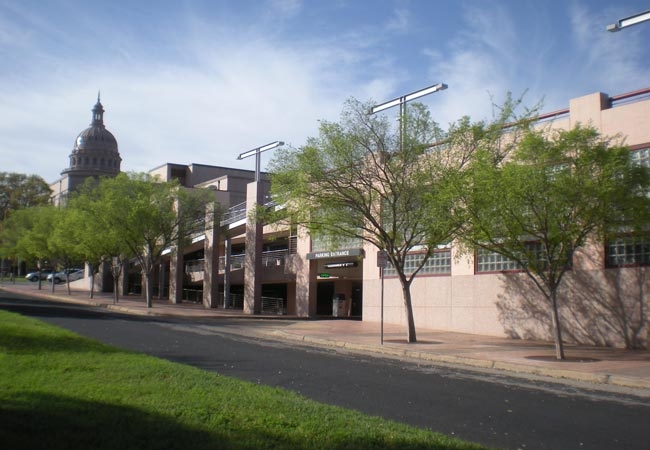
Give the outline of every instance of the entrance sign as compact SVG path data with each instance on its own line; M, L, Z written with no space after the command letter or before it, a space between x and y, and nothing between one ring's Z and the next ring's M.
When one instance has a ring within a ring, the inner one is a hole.
M320 259L355 256L364 256L364 252L362 248L353 248L349 249L345 249L333 251L324 251L307 253L306 258L307 260Z

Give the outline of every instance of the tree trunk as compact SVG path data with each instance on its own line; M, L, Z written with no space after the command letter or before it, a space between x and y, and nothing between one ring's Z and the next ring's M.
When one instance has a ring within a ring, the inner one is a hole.
M555 345L556 359L561 360L565 359L562 336L561 327L557 302L557 293L555 290L551 293L552 307L552 316L553 332Z
M90 271L89 276L90 274L90 281L89 296L92 300L94 297L94 284L95 286L94 280L95 282L94 276L95 276L93 268L90 265Z
M120 275L116 276L114 275L113 281L114 297L114 302L115 304L119 302L119 281L118 276Z
M404 300L404 305L406 310L408 326L407 333L407 343L413 343L417 342L416 331L415 327L411 295L410 288L410 284L402 283L403 296Z
M152 308L153 304L152 303L152 294L151 277L150 273L146 273L144 279L145 277L145 295L147 308Z

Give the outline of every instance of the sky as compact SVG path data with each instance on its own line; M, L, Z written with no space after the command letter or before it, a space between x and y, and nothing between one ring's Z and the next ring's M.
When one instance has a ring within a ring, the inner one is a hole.
M570 99L599 91L614 95L650 87L650 21L613 33L605 31L607 24L650 9L650 3L637 0L339 0L168 0L152 1L0 0L0 171L36 174L53 183L68 166L76 136L91 124L91 110L100 91L105 125L117 139L124 172L144 172L166 163L201 164L254 169L254 158L236 160L239 154L277 140L297 148L305 144L308 137L317 136L320 121L337 121L347 98L378 104L442 81L449 89L420 98L443 129L466 114L475 120L492 118L494 104L502 103L509 91L530 107L541 102L543 112L566 108ZM273 155L268 151L262 155L262 170Z

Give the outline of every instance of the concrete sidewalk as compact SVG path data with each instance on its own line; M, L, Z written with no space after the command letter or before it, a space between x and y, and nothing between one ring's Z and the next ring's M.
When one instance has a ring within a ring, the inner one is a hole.
M130 296L119 299L119 303L114 304L112 294L98 293L90 300L88 291L72 290L69 296L65 285L57 285L55 294L51 292L51 285L44 283L40 291L35 283L10 283L6 281L0 285L0 290L36 297L89 305L129 314L205 319L236 318L249 320L236 327L228 327L228 331L270 339L296 341L304 344L336 348L394 358L419 360L425 362L458 365L474 369L515 375L549 377L559 381L591 382L595 387L628 389L639 395L650 398L650 351L629 351L621 349L569 345L565 345L566 361L554 360L554 347L552 343L539 341L526 341L423 329L418 329L418 343L407 345L405 327L385 323L383 346L380 337L380 323L346 320L306 320L288 316L246 315L240 311L224 309L207 309L196 303L171 304L167 301L155 300L153 308L147 308L143 298Z

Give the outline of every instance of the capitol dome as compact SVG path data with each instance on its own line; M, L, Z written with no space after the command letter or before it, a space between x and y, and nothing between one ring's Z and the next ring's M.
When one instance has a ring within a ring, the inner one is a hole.
M61 173L64 174L74 174L86 176L116 176L120 171L121 158L119 154L117 141L111 132L106 129L103 120L104 110L98 93L97 101L92 110L92 121L89 127L77 135L72 152L69 157L70 166Z

